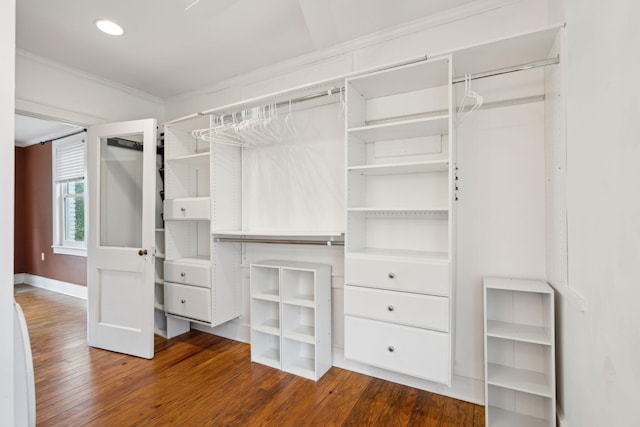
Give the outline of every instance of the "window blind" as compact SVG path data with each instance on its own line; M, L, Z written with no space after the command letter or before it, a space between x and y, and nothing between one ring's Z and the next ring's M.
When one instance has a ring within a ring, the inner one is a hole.
M59 145L55 151L55 182L60 183L69 182L85 178L85 148L84 139L79 139L74 141Z

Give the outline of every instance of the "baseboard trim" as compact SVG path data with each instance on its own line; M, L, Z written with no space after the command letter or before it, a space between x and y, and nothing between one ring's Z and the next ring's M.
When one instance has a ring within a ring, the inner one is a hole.
M22 279L19 283L25 283L40 288L82 299L87 301L87 287L75 284L39 276L28 274L20 274L18 275L14 275L14 284L19 279L15 276L23 276L19 278Z
M24 273L17 273L19 274L14 274L14 285L21 284L25 283L25 278L26 274Z

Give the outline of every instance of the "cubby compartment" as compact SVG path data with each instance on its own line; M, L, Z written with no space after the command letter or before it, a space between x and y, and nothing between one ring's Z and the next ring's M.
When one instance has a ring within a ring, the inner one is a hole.
M165 198L169 199L189 197L204 197L210 195L210 175L209 170L210 156L208 152L166 161L165 174L165 179L167 183L165 191Z
M315 343L315 309L297 305L293 305L285 303L282 307L282 317L283 321L282 334L284 338L311 344Z
M317 375L316 352L315 345L286 338L282 338L282 370L296 375L315 380L319 378Z
M534 395L497 386L489 385L488 390L487 406L486 410L488 414L487 426L502 427L510 427L514 426L523 427L542 427L555 426L553 402L551 398Z
M208 221L167 221L166 226L166 258L170 260L210 264L210 226Z
M258 331L278 336L280 335L280 306L278 302L260 300L256 299L252 299L251 304L251 324L252 329Z
M289 268L282 268L282 299L285 303L311 307L315 307L315 290L316 284L315 271L311 270L300 270Z
M280 301L280 272L278 266L261 265L251 264L250 270L251 298L276 302Z
M280 350L280 336L262 332L252 329L251 334L251 361L266 365L277 369L281 369Z
M192 117L192 119L165 125L164 129L165 151L165 159L166 161L208 152L210 151L210 143L198 138L194 137L192 133L193 129L205 128L209 127L210 120L209 116Z

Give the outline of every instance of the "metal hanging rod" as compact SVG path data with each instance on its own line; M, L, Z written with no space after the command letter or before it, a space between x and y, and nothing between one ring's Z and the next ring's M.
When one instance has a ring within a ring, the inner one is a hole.
M42 141L38 144L42 145L46 144L48 142L52 142L57 140L62 139L82 133L86 132L88 130L83 128L83 129L76 131L73 132L69 134L50 139L43 141Z
M475 80L490 77L526 70L558 64L560 61L559 55L555 57L523 64L512 66L484 72L473 74L470 76L471 80ZM452 81L453 84L463 83L465 80L465 76L454 77Z
M344 246L344 241L320 240L307 240L301 239L297 240L285 239L269 239L247 238L229 238L217 237L214 241L222 243L254 243L277 244L302 245L329 246Z

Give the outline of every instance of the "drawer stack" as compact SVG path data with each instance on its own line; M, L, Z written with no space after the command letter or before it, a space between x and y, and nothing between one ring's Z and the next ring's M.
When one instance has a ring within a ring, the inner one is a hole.
M387 262L382 259L354 259L347 256L345 295L345 358L401 373L448 384L450 375L450 338L449 334L450 304L448 292L449 267L447 262L434 263L420 262Z
M167 313L205 322L211 322L211 291L210 268L209 263L200 265L191 263L172 261L165 261L164 265L165 277L165 309Z

